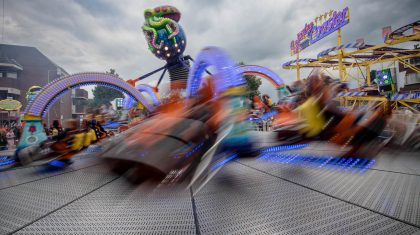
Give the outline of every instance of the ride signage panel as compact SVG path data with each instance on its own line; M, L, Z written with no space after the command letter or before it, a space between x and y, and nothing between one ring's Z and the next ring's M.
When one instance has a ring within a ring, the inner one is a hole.
M22 106L22 105L19 101L11 99L6 99L4 100L0 100L0 110L11 111L15 111L19 110Z
M318 23L318 16L316 21L305 25L304 29L300 31L297 35L297 39L293 40L290 45L291 53L292 55L295 54L325 37L342 27L350 22L350 15L349 8L347 7L340 11L330 11L330 14L326 13L320 17L319 16L320 22L324 17L325 19L322 23ZM327 19L328 14L329 18Z

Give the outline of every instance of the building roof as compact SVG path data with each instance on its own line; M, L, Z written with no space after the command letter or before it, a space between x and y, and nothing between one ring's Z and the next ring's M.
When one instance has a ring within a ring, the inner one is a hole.
M21 66L17 61L13 59L9 59L7 56L3 55L0 52L0 67L9 67L13 68L17 70L23 70L22 64Z
M56 64L52 61L35 47L16 45L4 44L0 44L0 65L2 60L20 66L22 69L28 66L32 67L35 66L46 67L50 67L53 69L59 68L65 75L69 74L65 70Z

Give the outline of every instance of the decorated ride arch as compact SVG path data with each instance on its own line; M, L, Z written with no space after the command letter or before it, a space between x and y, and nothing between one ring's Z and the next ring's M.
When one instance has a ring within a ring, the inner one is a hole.
M201 52L197 57L195 62L190 72L187 87L187 97L191 96L195 96L198 89L201 83L202 75L207 68L213 66L216 68L216 73L213 75L215 79L216 93L219 93L230 87L244 85L246 82L242 75L253 75L261 77L268 80L278 91L279 98L288 95L288 91L283 80L276 73L269 69L261 66L253 65L245 65L237 66L223 50L213 47L208 47Z
M67 92L74 88L87 85L94 85L107 86L121 91L132 98L143 104L146 109L151 111L155 108L148 103L143 95L135 88L116 75L103 73L78 73L80 74L69 75L56 79L44 86L37 96L28 104L25 110L24 120L26 121L23 130L22 136L17 146L18 150L44 141L47 137L42 124L42 117L46 114L48 110L54 102Z
M187 97L196 96L202 80L202 76L206 69L210 67L215 67L215 72L212 76L215 81L215 86L216 94L219 94L229 88L232 88L246 84L245 79L241 75L235 68L236 66L232 59L221 49L216 47L207 47L200 52L197 56L195 62L190 70L187 84L187 88L186 93Z
M148 85L142 84L135 86L135 88L140 92L145 92L151 99L153 105L155 106L159 106L160 104L159 94L154 90L154 88ZM125 95L124 102L124 108L129 109L127 108L131 108L135 103L135 100L131 97L127 95Z
M273 71L265 67L254 65L241 65L237 67L236 68L236 69L240 74L245 75L252 75L264 78L268 81L276 88L279 98L280 99L285 96L289 95L289 91L287 89L283 80Z
M44 86L37 96L35 98L25 109L25 116L42 117L54 102L68 91L74 88L87 85L96 85L107 86L121 91L136 100L144 104L147 109L152 110L153 106L147 104L146 100L140 92L129 84L117 76L112 74L98 73L81 73L73 75L64 76L53 81Z

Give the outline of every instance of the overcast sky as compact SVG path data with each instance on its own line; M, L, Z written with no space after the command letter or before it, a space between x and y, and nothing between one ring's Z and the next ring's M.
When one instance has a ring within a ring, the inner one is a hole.
M295 80L295 71L283 70L280 64L295 58L290 56L289 45L306 23L313 21L315 17L329 10L341 10L347 6L350 8L351 22L342 29L343 43L353 42L359 38L364 38L367 44L381 43L381 31L384 26L391 26L395 29L420 19L420 0L354 0L350 1L298 0L219 0L197 1L117 0L4 0L4 43L31 46L36 47L51 59L70 73L89 71L104 71L114 68L125 79L135 78L163 65L164 61L159 60L148 51L147 44L141 31L141 27L144 22L143 9L168 4L176 7L183 13L180 22L187 36L187 48L185 53L194 57L205 46L216 46L225 49L235 61L265 66L275 71L287 82ZM316 44L305 49L300 58L313 57L319 52L336 45L336 37L331 35ZM148 83L157 80L157 76L146 79ZM303 76L311 71L304 70Z

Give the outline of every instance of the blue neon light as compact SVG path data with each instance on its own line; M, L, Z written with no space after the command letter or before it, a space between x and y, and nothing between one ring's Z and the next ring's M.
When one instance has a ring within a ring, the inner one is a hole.
M292 144L288 145L281 145L277 146L269 147L265 149L261 150L261 153L274 152L278 151L293 150L305 148L311 145L309 144Z
M307 167L326 168L335 169L339 171L343 170L347 172L355 173L359 171L362 173L373 166L375 164L375 160L371 160L360 158L353 158L326 156L319 156L311 155L296 153L282 153L268 152L262 154L256 161L264 161L282 164L295 165L303 167ZM355 169L351 171L351 169Z
M0 161L6 160L9 159L9 156L0 156Z
M333 159L333 157L329 157L328 159L319 166L318 167L318 168L322 168L323 167L329 162Z
M356 173L359 169L366 165L369 161L369 159L363 159L359 164L354 167L355 168L352 172L352 173Z
M210 171L213 171L223 166L229 162L230 161L234 159L239 155L235 153L235 154L232 155L228 157L214 165L210 168Z
M364 168L363 166L363 168L360 172L360 174L364 173L365 171L369 169L375 164L376 160L371 160L367 165L366 164Z
M204 145L204 142L201 143L193 148L193 150L192 150L186 154L186 158L189 158L190 157Z
M252 122L259 122L267 120L273 117L279 113L276 111L269 111L271 112L267 112L263 114L261 118L250 118L248 119Z
M0 162L0 166L9 165L15 163L16 161L12 159L13 160L11 160Z
M340 170L341 170L349 164L349 163L354 159L350 158L348 159L344 162L345 163L341 165L339 169Z
M361 160L358 158L350 164L345 170L346 171L350 170L351 168L355 168L353 167Z
M55 167L61 167L65 166L65 163L61 161L57 160L54 160L48 163L48 165Z
M216 81L215 85L216 93L220 93L227 89L231 87L240 86L246 84L245 79L241 75L235 68L235 64L231 58L222 50L218 48L214 47L207 47L200 52L196 57L196 61L191 68L189 73L187 87L187 97L196 96L199 87L201 83L201 77L207 67L215 67L216 71L213 75L215 77Z
M334 11L331 16L327 19L321 24L317 25L316 22L307 23L302 31L297 34L297 39L291 42L290 46L291 51L295 54L325 37L347 24L348 24L350 20L349 15L349 11L348 6L341 11L337 11L339 12Z

